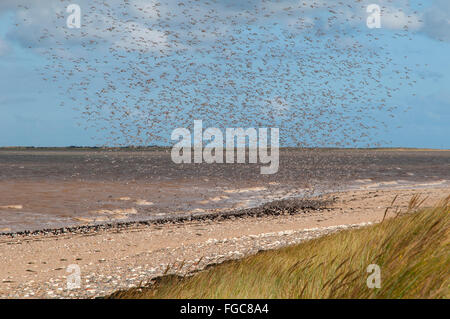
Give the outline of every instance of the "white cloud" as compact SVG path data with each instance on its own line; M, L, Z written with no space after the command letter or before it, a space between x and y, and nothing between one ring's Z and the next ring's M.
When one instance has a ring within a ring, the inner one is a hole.
M106 6L95 5L92 1L87 0L65 1L54 0L40 1L20 0L16 2L8 0L3 0L0 11L14 11L17 27L11 28L7 34L8 39L15 41L26 47L43 48L63 43L68 45L86 43L90 41L100 41L109 45L136 50L158 50L167 46L167 38L162 31L151 29L141 23L141 19L134 22L130 15L126 16L120 14L129 12L120 7L121 0L109 0ZM77 3L81 7L82 25L81 29L70 29L65 26L67 17L66 8L71 2Z
M387 8L382 14L382 27L395 30L402 30L406 29L410 31L415 31L421 29L423 26L423 22L418 14L411 13L407 13L401 9L397 8Z
M246 25L253 24L265 27L277 23L282 25L289 31L310 32L312 27L319 28L326 33L333 30L335 26L353 28L364 28L367 15L365 8L374 0L344 0L340 1L300 0L263 1L255 0L244 1L234 0L214 2L207 5L205 1L191 3L180 0L130 0L126 6L122 0L110 0L106 2L90 0L0 0L0 11L11 10L15 12L18 26L8 33L8 39L16 40L25 46L46 47L58 41L69 44L78 44L82 41L101 40L108 45L123 47L133 50L163 50L172 45L178 49L194 45L198 47L202 45L208 46L210 42L228 36L239 23ZM382 27L387 29L416 31L421 29L428 35L435 38L450 40L450 0L435 0L431 8L424 12L414 12L409 6L409 0L397 0L394 8L391 0L377 0L382 8ZM72 2L81 5L83 17L81 30L65 29L65 22L67 17L66 6ZM324 18L321 22L319 18L324 13L329 14L335 12L335 18L331 26ZM50 36L41 38L44 33ZM294 28L286 28L291 24ZM114 26L114 32L109 30Z

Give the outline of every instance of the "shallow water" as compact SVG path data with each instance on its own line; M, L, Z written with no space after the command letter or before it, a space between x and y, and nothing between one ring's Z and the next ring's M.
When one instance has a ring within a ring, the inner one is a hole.
M436 187L450 185L450 151L348 150L281 150L280 155L280 168L278 174L261 176L259 164L174 164L171 160L169 151L160 150L134 151L100 151L60 150L54 151L32 150L0 150L0 231L5 232L58 227L101 222L163 218L168 215L205 212L252 207L268 201L295 196L306 196L331 191L350 189L366 189L414 187Z

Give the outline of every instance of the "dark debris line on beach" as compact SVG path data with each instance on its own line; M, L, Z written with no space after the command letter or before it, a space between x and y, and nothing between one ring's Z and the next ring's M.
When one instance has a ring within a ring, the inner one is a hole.
M153 225L173 223L180 223L192 221L219 220L248 217L276 216L279 215L292 215L307 211L324 209L334 202L336 198L326 199L304 199L295 198L273 201L254 208L241 209L228 211L191 214L184 214L177 216L167 216L159 219L132 221L122 222L104 223L92 225L87 225L29 231L28 230L16 232L0 233L0 236L7 237L49 235L57 235L71 233L88 233L111 229L123 230L138 225Z

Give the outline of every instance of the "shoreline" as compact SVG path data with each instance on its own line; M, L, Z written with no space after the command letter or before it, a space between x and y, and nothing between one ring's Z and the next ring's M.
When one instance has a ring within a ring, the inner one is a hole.
M360 227L381 221L387 207L391 206L392 199L398 194L398 198L393 206L401 208L406 208L409 200L414 194L423 194L422 197L428 197L423 206L431 206L450 193L449 188L360 190L335 193L329 196L336 197L334 202L319 210L300 210L293 214L252 215L228 216L229 218L210 220L187 220L181 223L151 224L136 224L121 228L99 229L95 231L73 233L24 235L14 237L0 236L0 243L2 254L0 258L0 298L93 298L107 295L115 291L134 287L161 275L169 269L173 269L182 274L200 270L210 265L250 255L262 250L281 248L343 229ZM67 290L67 267L73 264L80 265L82 285L80 289ZM388 212L387 218L392 217L393 212Z
M251 205L237 208L227 207L203 210L199 212L194 211L188 211L173 213L158 214L154 216L138 217L133 218L130 214L126 220L119 219L107 221L103 220L86 222L83 223L77 222L62 224L58 227L38 228L33 228L14 231L0 229L0 243L4 237L14 238L19 237L46 235L55 236L66 234L77 233L85 234L90 233L94 233L111 229L124 230L138 226L164 225L169 224L177 224L195 221L217 221L236 218L274 216L286 214L294 214L296 210L300 210L305 211L327 209L327 206L333 203L335 195L343 193L361 190L371 191L384 190L415 190L417 191L431 189L450 188L449 180L439 180L434 182L399 184L400 181L382 181L378 182L362 180L357 180L340 190L331 190L318 192L311 196L304 197L304 194L291 195L297 190L291 189L292 194L279 199L272 198L263 200L260 204ZM77 216L71 219L77 219Z
M248 208L222 210L203 213L187 213L150 219L123 221L116 221L111 223L101 222L85 225L69 226L65 227L31 230L27 230L12 232L0 232L0 243L3 237L12 237L10 238L45 235L56 236L64 234L83 234L109 230L125 230L139 226L165 225L169 224L174 225L189 222L218 221L237 218L274 216L290 214L289 215L295 214L299 210L305 211L327 209L326 205L332 204L333 199L317 199L320 197L314 197L311 199L295 198L276 200L254 207Z
M239 210L253 207L275 200L284 199L300 195L305 197L331 191L342 191L347 189L386 188L436 187L450 186L450 151L433 152L409 150L405 151L365 150L299 150L280 150L280 171L274 175L261 175L257 165L243 163L226 165L216 164L176 164L171 161L169 153L158 151L103 152L91 151L0 151L0 191L2 195L0 201L0 231L4 233L31 232L35 230L50 230L89 225L95 225L171 218L175 216L200 215L227 210Z

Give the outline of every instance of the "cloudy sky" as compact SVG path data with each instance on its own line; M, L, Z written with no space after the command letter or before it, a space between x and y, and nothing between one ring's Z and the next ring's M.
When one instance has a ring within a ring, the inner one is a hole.
M169 94L161 88L146 95L158 109L158 119L165 114L165 121L154 129L168 128L168 132L184 123L176 114L196 107L188 104L202 103L202 96L210 94L211 103L235 103L238 109L242 100L224 95L242 95L242 87L250 88L245 92L255 114L271 114L275 125L285 126L288 131L302 131L302 127L289 127L290 115L299 113L305 101L297 99L304 92L320 95L326 90L336 96L350 77L340 77L343 84L323 82L319 88L313 88L317 80L313 75L326 69L329 75L340 70L336 64L326 64L320 54L328 54L299 42L314 36L318 30L334 39L333 48L351 46L356 42L364 44L359 56L364 62L374 49L366 40L368 34L376 38L387 56L399 67L408 71L405 81L414 83L404 87L395 82L388 84L395 88L391 94L377 88L377 83L370 83L348 102L352 107L365 102L366 90L375 92L375 100L398 106L393 114L377 115L387 127L378 132L377 139L383 140L384 146L450 148L450 15L450 0L396 1L357 1L353 0L331 1L312 0L288 1L155 1L133 0L124 1L50 0L1 0L0 6L0 146L48 146L93 145L107 143L107 132L96 129L101 113L90 126L78 100L87 99L82 107L92 108L98 103L114 104L128 97L124 108L128 107L126 125L145 125L148 121L149 113L142 114L134 105L143 102L141 91L126 88L126 81L118 76L107 77L107 81L116 81L118 88L111 92L100 91L110 68L122 68L138 57L161 62L147 68L159 73L155 78L163 88L168 83L162 71L165 62L183 61L209 63L218 49L216 43L230 41L221 50L230 51L231 60L248 61L249 55L260 58L263 51L279 47L283 61L295 61L304 57L310 59L317 55L320 69L314 71L308 63L302 66L308 70L300 76L296 69L270 77L278 65L269 61L265 71L247 73L254 83L235 74L224 64L218 80L210 74L214 71L197 68L196 81L201 73L209 78L197 86L179 80L179 91ZM368 29L366 23L367 13L364 9L370 4L378 4L382 8L381 29ZM82 9L81 29L67 29L67 6L74 3ZM80 67L93 82L81 84L83 77L73 77L66 68L75 68L82 57ZM268 87L266 79L276 80L277 75L282 83L304 83L305 87ZM383 76L396 71L387 61L385 65L371 67L381 73L380 81L388 81ZM222 81L230 80L236 84L220 94L216 86ZM321 110L324 99L307 99L312 109ZM245 114L232 122L235 127L248 127ZM134 72L125 69L126 79L135 86L137 82ZM289 39L297 43L296 51L286 49ZM188 79L193 76L192 69L180 67ZM263 91L270 92L265 100L255 98ZM179 105L167 112L164 103ZM107 59L109 63L97 68L100 59ZM230 110L224 107L223 114L213 113L220 119ZM336 33L346 34L336 42ZM352 77L360 83L364 80L358 75ZM146 118L147 122L134 119L140 116ZM357 62L352 50L351 63ZM257 93L247 94L252 87ZM117 55L125 58L117 62ZM212 84L212 88L199 88ZM186 93L191 100L183 98ZM306 127L311 123L301 122Z

